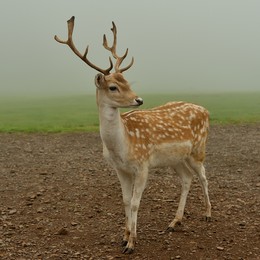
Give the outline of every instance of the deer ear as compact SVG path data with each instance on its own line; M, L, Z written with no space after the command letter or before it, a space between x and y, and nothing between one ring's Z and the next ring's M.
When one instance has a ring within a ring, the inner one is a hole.
M100 73L98 73L95 77L95 84L97 88L101 88L102 84L102 82L104 79L104 75Z

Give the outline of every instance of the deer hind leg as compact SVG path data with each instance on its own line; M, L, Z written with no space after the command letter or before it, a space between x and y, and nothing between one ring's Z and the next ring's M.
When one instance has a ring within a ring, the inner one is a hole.
M131 216L130 223L131 221L130 228L130 233L129 235L128 242L123 250L123 253L128 254L129 254L133 253L136 240L137 236L136 230L137 228L137 216L141 198L146 185L148 174L148 169L143 169L143 170L137 173L136 173L134 182L133 195L131 201Z
M187 198L192 180L192 174L190 170L186 165L185 163L180 163L182 164L178 164L175 168L175 170L180 177L181 179L182 188L181 189L181 195L177 211L175 217L167 229L167 231L171 232L174 231L177 224L181 224L182 218L183 218L184 210L186 203Z
M205 169L202 162L201 161L197 161L195 158L191 157L188 160L188 164L195 172L198 175L199 179L202 189L204 196L206 208L206 214L205 212L206 220L206 221L210 221L211 219L211 205L208 192L208 184L205 172Z

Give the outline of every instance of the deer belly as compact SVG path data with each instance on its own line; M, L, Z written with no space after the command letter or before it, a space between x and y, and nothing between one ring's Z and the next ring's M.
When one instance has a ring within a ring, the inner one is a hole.
M183 161L188 157L190 156L192 148L192 145L190 141L187 141L183 142L167 143L156 145L150 157L150 167L167 166L174 166Z

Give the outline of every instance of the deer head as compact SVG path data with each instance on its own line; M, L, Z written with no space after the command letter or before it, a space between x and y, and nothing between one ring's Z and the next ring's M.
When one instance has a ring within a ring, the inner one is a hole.
M117 29L113 21L111 30L113 33L114 39L112 47L109 47L107 42L106 35L103 36L103 44L104 48L111 52L113 57L116 61L115 66L113 64L111 57L109 57L109 61L110 65L107 69L103 69L95 65L89 61L87 57L89 47L88 45L85 51L82 55L75 46L72 37L74 27L74 23L75 17L73 16L67 21L68 29L68 38L66 41L59 39L56 34L54 38L57 42L68 45L75 54L89 66L94 69L100 72L96 75L95 80L95 84L97 88L97 101L98 105L108 105L112 107L132 107L139 106L143 104L143 100L139 97L132 91L128 82L124 78L122 73L127 70L132 66L134 62L134 58L133 57L129 65L121 69L120 66L126 57L128 53L128 48L121 58L116 52L117 38ZM111 73L111 71L114 66L115 72Z

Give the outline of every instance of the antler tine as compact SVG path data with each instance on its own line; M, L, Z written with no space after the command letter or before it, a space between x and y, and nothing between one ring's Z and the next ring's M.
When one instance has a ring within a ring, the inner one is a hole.
M78 51L74 44L72 37L74 27L74 23L75 17L73 16L67 21L68 29L68 38L65 42L65 40L58 39L60 38L56 35L55 34L54 39L59 43L68 45L74 53L88 65L94 69L104 74L104 75L108 75L113 67L113 64L111 59L109 56L110 67L106 69L102 69L98 67L92 63L87 59L88 50L89 46L88 45L83 55Z
M107 41L105 33L103 36L103 44L104 48L110 51L115 59L116 59L115 70L117 72L123 73L122 72L127 70L128 69L132 66L134 62L134 58L132 58L131 62L127 67L119 69L119 68L123 61L126 57L128 53L128 49L126 49L126 51L124 55L120 57L121 56L118 56L116 52L117 38L117 30L116 26L114 22L112 22L112 26L111 30L113 33L114 38L113 43L111 47L108 46L108 42Z

